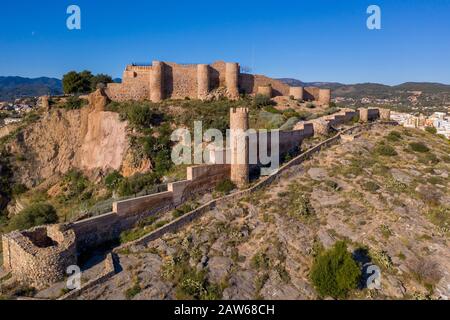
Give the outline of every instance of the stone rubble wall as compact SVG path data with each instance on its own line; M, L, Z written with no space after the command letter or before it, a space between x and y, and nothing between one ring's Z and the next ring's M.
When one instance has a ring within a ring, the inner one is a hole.
M45 288L48 284L60 281L66 276L66 267L77 264L75 235L74 231L69 229L65 230L64 226L60 225L53 225L51 226L43 226L34 228L25 232L15 232L2 236L3 248L7 250L7 259L4 265L5 269L11 272L14 277L20 282L33 286L38 289ZM44 246L42 237L46 237L45 241L54 242Z

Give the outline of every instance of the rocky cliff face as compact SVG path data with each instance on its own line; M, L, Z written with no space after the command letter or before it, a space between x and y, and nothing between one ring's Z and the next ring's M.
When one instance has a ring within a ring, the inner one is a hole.
M107 171L120 169L128 151L129 145L127 134L127 122L120 121L118 113L103 111L104 102L100 94L97 92L90 96L90 106L77 110L68 110L58 109L49 111L38 121L25 128L9 146L11 153L25 158L17 164L15 175L17 181L32 188L43 181L67 172L72 169L78 169L91 179L99 178Z

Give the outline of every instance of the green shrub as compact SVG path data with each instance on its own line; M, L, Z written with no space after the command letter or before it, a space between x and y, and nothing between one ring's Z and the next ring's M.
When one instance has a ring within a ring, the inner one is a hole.
M397 131L391 131L386 137L387 140L392 142L396 142L401 140L402 138L401 133Z
M427 146L420 142L414 142L409 144L411 150L415 152L424 153L429 152L430 149Z
M419 155L418 160L419 162L428 165L433 164L437 164L441 161L440 160L434 153L429 152Z
M135 195L148 187L152 187L159 182L159 176L154 173L150 173L146 174L137 174L131 177L120 180L118 184L117 191L120 196L128 196Z
M80 109L84 106L87 105L87 101L76 96L72 96L66 99L68 100L62 105L62 108L69 110L75 110Z
M433 134L437 134L437 129L434 127L427 127L425 128L426 132Z
M375 152L380 155L383 156L394 156L398 155L398 154L395 149L391 146L386 144L380 144L375 148Z
M236 189L236 185L230 180L228 179L224 179L217 184L215 188L215 191L226 195L227 194L228 194L235 189Z
M138 294L142 291L142 289L140 285L140 282L138 278L136 278L135 277L133 286L126 290L125 292L125 296L127 300L131 300L132 299Z
M366 181L362 186L365 191L374 192L378 191L380 188L380 186L374 182L372 181Z
M180 217L194 210L194 206L188 203L184 203L181 207L175 209L172 213L173 218L175 219Z
M104 182L106 186L110 191L115 190L116 190L120 183L124 178L117 170L115 170L107 175L105 178Z
M269 97L265 95L258 94L254 97L253 104L254 106L260 108L260 107L273 106L274 104L274 103Z
M75 170L71 170L64 176L63 181L65 185L66 191L64 197L63 195L64 200L69 200L81 196L86 189L88 188L89 184L89 180L79 171Z
M9 230L22 230L31 228L37 226L54 223L58 222L58 217L56 211L52 205L45 203L37 203L31 205L20 212L11 219L9 225Z
M270 265L270 260L266 253L264 252L259 252L253 256L250 262L251 267L258 270L265 270L269 269Z
M345 298L350 291L357 288L361 275L361 271L358 265L355 261L352 256L347 250L347 246L345 242L340 241L335 244L333 248L321 253L315 258L311 271L311 279L320 296L324 297L329 296L336 298Z
M20 195L28 191L28 188L23 184L17 183L19 184L14 184L11 190L12 194L15 196Z

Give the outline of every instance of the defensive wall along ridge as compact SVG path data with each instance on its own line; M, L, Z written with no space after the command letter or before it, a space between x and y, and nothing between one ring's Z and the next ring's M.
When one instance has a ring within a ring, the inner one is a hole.
M34 286L39 289L43 288L64 278L66 268L77 263L78 255L118 238L121 232L134 227L137 222L147 217L174 209L196 195L212 190L221 180L230 179L244 187L249 180L249 170L244 165L233 163L229 164L207 164L187 168L187 180L169 183L167 191L146 196L115 202L111 213L71 223L38 227L30 230L13 232L2 236L3 258L4 268L20 281ZM156 239L168 232L174 232L203 214L220 203L236 199L270 184L289 168L300 163L322 148L337 142L341 136L370 126L370 123L345 130L305 152L280 168L276 173L264 178L251 188L212 201L175 220L135 242L124 245L141 244ZM356 115L364 122L376 120L381 116L383 121L389 121L390 115L388 111L376 109L364 109L357 111L345 111L323 119L300 123L295 131L280 131L280 154L285 153L300 145L305 138L322 134L324 122L326 128L351 121ZM234 109L230 111L230 118L237 117L231 122L235 128L246 128L248 121L248 109ZM232 148L231 154L239 152ZM246 153L250 146L246 144ZM316 127L322 130L315 131Z

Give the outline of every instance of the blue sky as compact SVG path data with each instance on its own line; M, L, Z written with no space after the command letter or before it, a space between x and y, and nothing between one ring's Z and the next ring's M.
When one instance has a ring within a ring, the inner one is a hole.
M356 0L260 1L240 0L215 1L83 0L32 0L2 1L0 25L0 75L39 76L61 77L66 71L87 69L97 73L107 73L120 78L125 65L132 62L149 62L154 59L186 63L205 63L217 60L236 61L258 73L276 77L292 77L307 81L334 81L347 83L372 82L395 84L407 81L421 81L450 83L450 0L398 0L374 1ZM372 4L380 5L382 12L382 30L368 30L366 26L366 8ZM71 3L81 7L82 29L71 31L66 28L66 9Z

